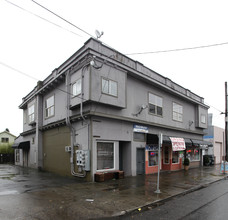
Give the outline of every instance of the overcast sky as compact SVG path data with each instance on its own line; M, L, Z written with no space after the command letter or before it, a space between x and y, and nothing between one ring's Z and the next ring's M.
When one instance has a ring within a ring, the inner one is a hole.
M177 49L198 47L203 46L199 49L193 49L168 52L133 55L128 56L142 63L146 66L197 94L205 98L205 104L211 106L208 112L213 113L213 124L220 127L224 127L224 115L219 115L225 108L225 90L224 85L228 78L228 64L227 60L228 54L228 1L224 0L191 0L187 1L181 0L136 0L82 0L37 0L37 2L64 18L91 35L95 36L95 30L105 31L100 40L124 54L173 50ZM1 99L0 132L7 128L15 135L19 135L23 130L23 120L22 111L18 107L21 103L23 98L36 86L37 80L43 80L57 67L79 49L90 36L46 11L30 0L0 0L0 68L1 84L0 89ZM218 44L217 46L205 47L204 46Z

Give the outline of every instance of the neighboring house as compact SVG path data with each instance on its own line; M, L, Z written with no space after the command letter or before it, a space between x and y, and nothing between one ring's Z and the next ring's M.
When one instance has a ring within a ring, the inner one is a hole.
M123 170L126 175L148 174L157 172L159 163L162 170L177 170L182 169L182 160L185 154L190 158L192 167L200 166L202 153L201 146L207 144L203 139L203 129L207 128L207 122L208 106L204 104L204 99L152 70L94 39L89 39L78 51L56 69L43 82L39 81L37 85L23 100L20 106L24 113L23 131L15 143L14 148L19 149L23 152L17 164L45 170L64 175L70 175L87 178L87 180L94 180L94 174L98 172L107 172L115 170ZM161 161L158 161L159 132L163 134Z
M213 147L209 147L205 154L212 155L214 155L216 164L220 164L225 158L225 129L218 127L212 125L212 122L213 114L208 114L208 128L206 129L205 130L206 135L204 136L204 140L207 141L211 142Z
M10 133L8 129L4 130L6 131L0 132L0 163L3 163L14 162L14 149L13 151L12 146L16 137L16 136Z

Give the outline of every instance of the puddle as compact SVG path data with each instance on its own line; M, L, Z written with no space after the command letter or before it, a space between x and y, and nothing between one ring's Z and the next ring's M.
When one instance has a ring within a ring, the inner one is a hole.
M7 195L18 194L19 192L15 190L10 190L6 191L0 192L0 195Z

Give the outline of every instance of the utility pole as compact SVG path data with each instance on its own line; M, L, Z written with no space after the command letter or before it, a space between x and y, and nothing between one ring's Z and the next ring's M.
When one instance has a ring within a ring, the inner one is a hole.
M160 192L161 194L160 188L159 190L160 185L159 181L160 177L160 162L161 158L160 160L161 157L160 152L163 140L163 134L161 133L159 133L159 139L158 154L158 168L157 183L157 190L154 192L159 194Z
M227 132L228 122L228 117L226 116L228 116L227 112L228 108L227 104L228 106L228 102L227 89L227 82L225 82L225 145L226 157L226 161L228 161L228 136ZM224 169L225 171L225 166Z

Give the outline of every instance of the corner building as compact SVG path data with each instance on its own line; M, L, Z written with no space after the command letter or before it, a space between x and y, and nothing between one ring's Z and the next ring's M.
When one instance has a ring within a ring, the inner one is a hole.
M163 76L111 48L104 45L99 41L91 38L74 54L56 69L43 81L39 81L34 89L28 95L24 97L19 107L23 110L24 118L23 131L14 146L22 152L17 164L34 168L38 168L63 175L72 175L79 178L85 178L89 181L94 181L95 173L112 172L118 170L124 171L124 176L157 173L158 167L162 170L181 170L183 157L189 157L191 161L191 167L197 167L201 165L202 158L201 145L203 141L203 129L207 128L207 122L208 106L204 104L204 99ZM163 139L161 147L161 160L158 161L159 133L163 133Z

